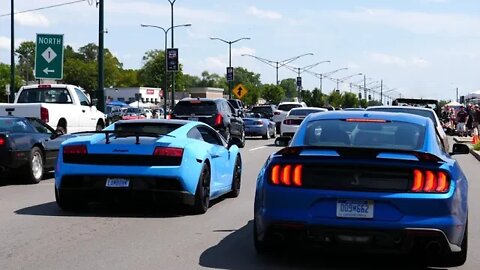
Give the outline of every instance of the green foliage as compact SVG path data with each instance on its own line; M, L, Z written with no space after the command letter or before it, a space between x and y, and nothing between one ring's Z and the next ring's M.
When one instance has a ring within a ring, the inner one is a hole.
M285 92L283 88L278 85L268 84L263 86L261 95L263 99L265 99L267 103L273 104L277 104L281 102L285 96Z
M214 73L210 73L207 71L203 71L201 75L201 78L197 87L208 87L223 88L224 90L228 89L228 86L225 77L221 76L218 74Z
M258 103L258 99L260 98L260 89L259 87L255 87L252 83L248 82L242 85L246 88L248 89L248 93L241 99L246 105L254 105Z
M19 75L25 82L34 80L34 76L33 71L35 60L35 43L32 41L24 41L20 45L15 51L17 55L18 61L16 68Z
M337 108L337 107L341 107L343 103L343 99L342 95L339 91L333 90L327 98L328 104L329 104L334 107Z
M142 59L144 63L142 67L139 71L138 78L140 86L146 86L164 88L165 64L165 52L162 50L151 50L146 52ZM180 63L179 67L180 71L175 73L175 91L185 91L185 81L183 77L182 69L182 65ZM167 84L169 89L171 89L171 83L172 73L168 72L167 75Z
M123 68L120 72L118 79L115 86L120 87L128 87L137 86L139 85L138 78L138 72L137 70L129 69L123 70Z
M476 151L480 151L480 142L476 144L473 146L473 149Z
M343 99L342 108L357 108L359 105L359 103L357 95L353 93L348 92L343 94Z
M5 90L6 88L6 84L10 84L10 65L2 63L0 63L0 102L6 102L7 98ZM22 80L17 72L15 77L15 81L16 87L11 87L11 91L15 90L16 93L22 84Z
M183 79L185 86L186 89L196 87L198 87L200 84L201 79L197 76L187 74L183 74Z
M375 100L370 100L369 102L368 100L367 107L370 106L380 106L383 104L379 101Z
M285 94L286 98L291 99L297 97L297 92L296 79L290 78L289 79L285 79L281 81L279 85L285 90Z

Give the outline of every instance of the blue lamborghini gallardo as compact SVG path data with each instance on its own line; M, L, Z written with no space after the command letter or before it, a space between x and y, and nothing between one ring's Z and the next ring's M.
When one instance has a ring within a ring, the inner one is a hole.
M101 201L126 198L151 199L162 202L177 202L189 205L194 213L201 214L207 211L210 200L225 194L235 197L239 195L241 182L242 162L238 146L227 143L221 135L208 125L202 123L179 120L137 120L133 121L119 121L100 131L65 141L60 148L55 176L55 195L58 206L65 210L75 210L91 201Z
M258 175L254 211L254 243L258 252L264 252L283 245L288 248L296 244L321 248L332 251L339 250L399 253L406 254L426 260L429 264L447 266L461 265L466 261L468 232L467 180L456 160L452 159L452 154L465 154L469 152L467 145L453 144L453 153L446 153L433 122L428 118L403 113L353 112L331 112L312 114L305 119L294 136L289 146L270 156Z

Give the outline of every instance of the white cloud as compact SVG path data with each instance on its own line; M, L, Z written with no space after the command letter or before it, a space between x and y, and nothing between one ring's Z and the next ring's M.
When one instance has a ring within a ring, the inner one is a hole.
M1 36L0 37L0 49L3 50L9 50L10 48L10 38L5 37Z
M48 19L44 15L34 12L30 12L26 13L20 13L15 15L15 20L18 24L22 26L41 27L48 27L50 24Z
M236 48L232 48L232 56L241 56L243 54L248 54L255 55L256 51L254 48L251 48L243 46L244 47Z
M212 71L219 73L224 71L225 68L228 64L220 58L218 57L207 57L205 61L207 70Z
M417 34L422 34L447 36L467 36L476 37L480 36L480 18L472 16L459 14L439 13L413 12L384 9L362 9L358 11L348 12L341 11L337 12L337 16L343 19L352 21L376 24L398 28Z
M386 65L404 67L418 67L420 68L427 67L431 64L425 59L420 57L415 57L405 58L393 55L391 55L383 53L372 53L371 52L370 57L374 62Z
M248 8L247 13L251 15L255 16L262 19L277 20L282 18L282 15L279 13L274 11L258 9L257 7L253 6L252 6Z

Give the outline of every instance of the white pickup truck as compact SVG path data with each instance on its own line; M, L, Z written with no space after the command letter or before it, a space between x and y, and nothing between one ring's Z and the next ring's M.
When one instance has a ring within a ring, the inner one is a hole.
M17 94L13 104L0 103L0 116L9 115L25 117L34 117L42 120L64 134L69 133L85 131L100 130L105 127L104 114L96 108L82 88L73 85L59 84L36 84L22 87Z
M272 119L276 124L277 133L281 134L280 133L280 130L281 124L286 117L289 111L294 108L305 107L307 107L306 103L302 102L283 102L278 105L277 109L274 113Z

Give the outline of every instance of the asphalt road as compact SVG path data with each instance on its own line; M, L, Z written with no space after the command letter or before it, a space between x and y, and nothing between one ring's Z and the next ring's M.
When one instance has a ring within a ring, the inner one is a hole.
M384 256L350 256L341 254L335 257L314 253L287 253L265 256L257 255L254 250L252 240L252 223L254 190L257 173L269 154L279 149L273 145L273 140L252 139L247 141L246 147L242 149L243 161L242 189L239 198L217 200L205 215L191 216L183 214L181 210L169 209L155 209L143 206L132 207L120 204L96 205L82 213L64 212L57 207L54 197L53 179L48 179L36 185L15 184L13 179L8 182L0 180L0 270L21 269L98 269L214 269L409 269L413 267L402 265L403 259L394 257L385 260ZM480 179L478 175L480 163L470 155L457 157L470 182L470 202L469 251L467 263L458 269L480 269L480 206L478 202L480 195Z

